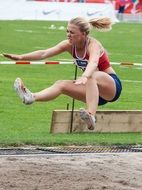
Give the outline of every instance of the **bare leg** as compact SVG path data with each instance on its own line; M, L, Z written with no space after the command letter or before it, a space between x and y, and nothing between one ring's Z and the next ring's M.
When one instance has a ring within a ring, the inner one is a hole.
M110 76L106 73L100 71L96 71L92 77L88 79L86 86L86 97L87 111L93 115L95 115L98 106L99 96L107 100L112 100L115 95L116 91L116 88L115 83L111 76Z
M86 103L88 112L89 112L94 115L95 115L97 109L99 96L107 100L112 100L115 95L116 91L116 88L115 83L111 76L110 76L106 73L100 71L96 71L92 77L88 79L86 85L77 85L71 80L61 80L56 82L50 87L39 92L33 93L32 93L26 88L21 80L22 79L16 79L16 91L18 91L20 95L23 102L27 104L31 104L34 100L37 101L49 101L54 99L60 95L63 94L71 97L78 100L82 101ZM22 90L25 89L27 90Z
M98 103L99 95L103 98L107 100L111 100L114 97L116 90L115 84L113 79L107 74L103 72L98 71L94 73L94 75L90 78L89 78L86 85L75 85L73 81L69 80L61 80L56 82L50 87L39 92L33 93L34 97L36 101L49 101L54 99L60 95L63 94L67 95L73 98L87 103L87 109L91 114L95 115L97 109Z
M97 83L95 79L93 78L95 77L90 77L92 78L88 79L86 86L86 100L87 108L88 112L92 114L93 115L97 114L96 113L96 112L98 105L99 93Z
M56 82L52 85L52 86L43 90L39 92L33 93L34 99L35 97L35 101L49 101L54 99L62 94L64 94L81 101L85 102L85 86L81 85L79 86L75 85L73 81L69 80L61 80Z
M96 79L99 92L99 95L106 100L108 100L108 101L113 99L115 95L116 91L116 87L114 79L106 73L99 71L95 73L95 77Z

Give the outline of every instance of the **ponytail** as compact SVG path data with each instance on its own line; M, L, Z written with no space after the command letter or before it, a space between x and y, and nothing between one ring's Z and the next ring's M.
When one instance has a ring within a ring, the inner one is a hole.
M77 17L72 19L68 22L71 24L75 24L74 25L78 26L81 32L85 32L87 36L89 34L91 29L94 28L97 30L102 31L107 31L111 30L112 23L110 18L106 18L108 17L104 18L92 19L88 21L88 20L82 17Z
M105 32L106 31L110 31L112 28L112 23L110 18L104 17L106 18L102 18L94 19L89 20L90 25L94 28L99 31Z

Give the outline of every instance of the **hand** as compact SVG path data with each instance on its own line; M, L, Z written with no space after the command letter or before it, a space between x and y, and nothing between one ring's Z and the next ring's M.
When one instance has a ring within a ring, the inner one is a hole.
M88 79L86 78L88 77L83 76L81 77L75 81L75 84L78 85L82 84L85 85Z
M3 53L3 56L10 59L14 60L18 61L16 60L21 60L22 58L22 56L20 55L13 54L9 54Z

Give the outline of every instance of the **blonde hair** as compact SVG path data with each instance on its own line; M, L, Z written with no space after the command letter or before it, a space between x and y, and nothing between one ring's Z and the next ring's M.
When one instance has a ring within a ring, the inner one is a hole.
M89 22L96 30L103 31L110 31L112 28L112 23L110 18L104 17L106 18L102 18L94 19L89 20Z
M82 17L77 17L72 19L68 22L71 24L75 24L74 25L78 26L81 32L85 32L88 35L89 34L91 29L93 28L100 31L107 31L111 30L112 26L112 24L111 19L106 17L104 18L97 18L89 20L89 21Z

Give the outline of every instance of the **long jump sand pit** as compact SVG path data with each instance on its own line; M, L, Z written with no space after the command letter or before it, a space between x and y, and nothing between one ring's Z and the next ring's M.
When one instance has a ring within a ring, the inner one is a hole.
M142 189L142 153L136 153L94 153L72 154L58 154L24 155L0 155L0 190L138 190Z

